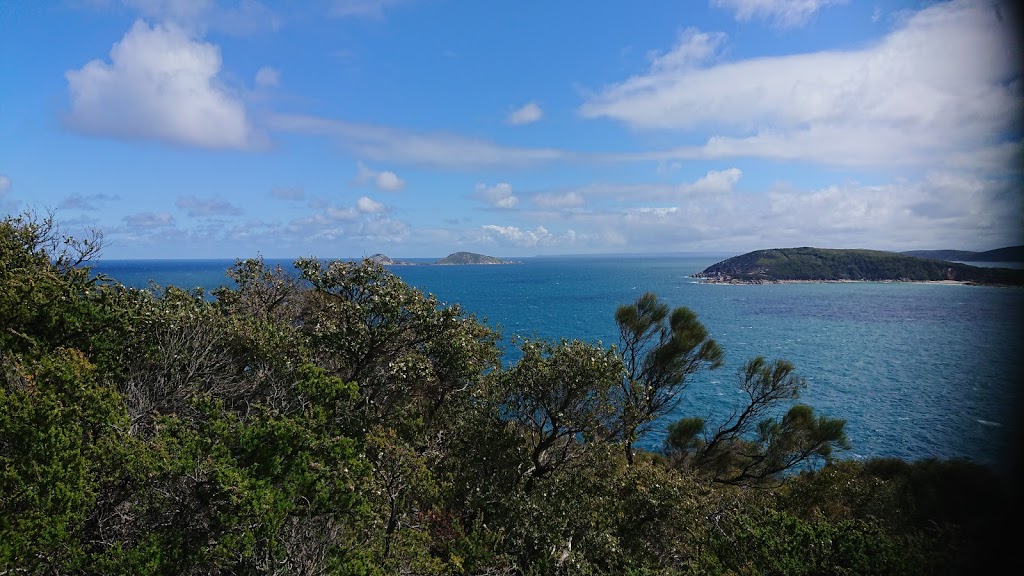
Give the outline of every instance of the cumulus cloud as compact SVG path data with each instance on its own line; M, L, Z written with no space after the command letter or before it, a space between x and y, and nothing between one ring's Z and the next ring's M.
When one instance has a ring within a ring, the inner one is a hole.
M262 87L273 87L278 86L280 79L280 73L277 69L267 66L263 66L257 72L255 78L255 85Z
M221 56L218 46L194 39L184 29L174 25L149 25L139 20L110 51L110 61L93 60L80 69L66 72L71 101L68 125L83 134L131 140L146 139L197 147L247 149L255 144L254 134L242 101L223 85L218 76L221 66Z
M280 131L324 136L335 138L359 155L374 161L411 164L439 169L488 169L500 167L526 166L566 159L573 156L565 151L549 148L518 148L504 146L485 140L446 133L417 133L385 126L355 123L308 116L274 115L267 119L271 127Z
M737 168L730 168L722 171L711 170L707 174L691 184L683 186L684 190L691 192L704 192L719 193L732 191L735 185L740 179L742 175L742 171Z
M387 208L382 204L364 196L357 199L356 207L359 212L365 214L376 214L386 212Z
M520 199L512 193L512 188L510 184L506 182L502 182L492 186L488 186L482 183L478 183L475 188L476 196L494 207L507 209L515 207Z
M600 209L572 213L573 228L587 237L628 246L638 251L705 250L745 252L756 248L804 246L872 248L886 250L902 250L953 247L980 250L1019 244L1024 201L1017 180L936 170L918 179L899 179L879 183L841 182L813 188L800 188L781 183L762 194L738 195L711 191L663 198L664 202L649 199L618 203ZM651 188L644 198L658 198L660 193Z
M1024 200L1013 182L969 176L947 172L934 172L919 180L870 185L857 183L836 184L808 191L782 189L769 194L765 218L780 230L798 230L805 237L828 237L838 246L859 244L870 238L879 247L891 249L936 248L944 246L962 246L968 249L988 249L1019 243L1020 216L1024 211Z
M4 196L11 188L11 182L10 178L5 175L0 175L0 197Z
M934 164L940 157L999 142L1007 125L1018 123L1021 106L1020 55L1010 20L1001 18L991 3L958 1L936 4L907 17L900 26L878 42L863 48L760 58L700 66L666 65L663 57L654 61L649 72L605 88L580 106L583 117L616 119L635 129L688 132L709 129L716 131L703 146L690 146L646 157L663 160L676 158L753 156L852 165ZM673 49L689 53L695 33L689 34Z
M125 216L123 220L129 228L148 229L161 228L173 226L175 222L173 216L167 212L159 213L145 212Z
M371 183L378 191L395 192L402 190L406 184L405 180L401 179L396 173L389 171L376 171L371 169L364 163L360 161L357 164L357 174L355 180L356 183L363 184Z
M205 217L238 215L242 213L241 208L221 199L211 198L201 198L194 196L188 196L184 197L179 197L176 201L176 206L185 211L189 217Z
M376 175L375 181L375 185L378 190L385 191L397 191L403 189L406 183L393 172L387 171L382 171Z
M543 109L535 102L530 102L510 112L506 118L506 122L513 125L521 125L533 123L539 121L543 115Z
M519 247L564 246L576 243L576 233L572 229L561 235L555 235L551 233L543 226L538 226L533 230L524 230L514 226L485 225L480 228L481 234L480 240L486 242L498 242Z
M355 206L341 207L325 207L310 215L297 218L284 225L278 233L282 239L295 246L310 246L319 250L323 249L322 242L346 242L345 250L351 250L357 243L367 247L367 242L401 242L410 234L407 223L387 217L385 206L365 196L357 200ZM378 251L379 245L370 246L371 251Z
M110 194L92 194L88 195L74 194L64 199L58 207L59 209L92 211L100 209L100 205L106 202L117 201L121 199L119 195L111 195Z
M843 0L711 0L712 5L732 11L737 21L748 21L755 18L764 19L781 28L787 28L800 26L806 23L817 11L826 6L845 2Z

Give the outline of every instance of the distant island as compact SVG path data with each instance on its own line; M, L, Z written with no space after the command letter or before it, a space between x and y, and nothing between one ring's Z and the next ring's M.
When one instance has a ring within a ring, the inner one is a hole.
M516 262L504 260L490 256L467 252L455 252L437 261L436 264L441 265L481 264L489 265L496 264L511 264Z
M508 264L516 264L521 262L509 260L505 260L490 256L475 253L460 251L451 254L434 262L413 262L393 259L383 254L378 253L368 257L366 259L384 266L427 265L485 265Z
M976 267L964 264L906 255L893 252L857 249L827 249L808 247L758 250L719 262L692 276L710 283L758 284L806 281L832 282L851 281L899 281L903 282L942 281L994 285L1024 285L1024 270Z

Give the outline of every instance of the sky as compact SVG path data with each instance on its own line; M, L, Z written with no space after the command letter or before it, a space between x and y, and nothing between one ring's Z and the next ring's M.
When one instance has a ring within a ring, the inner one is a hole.
M717 0L584 1L368 0L0 0L0 214L51 213L71 234L96 229L104 236L103 258L357 258L381 252L395 258L436 258L461 250L503 257L574 254L699 253L737 254L757 249L808 246L833 248L986 250L1024 243L1024 142L1021 20L1014 3L993 1Z

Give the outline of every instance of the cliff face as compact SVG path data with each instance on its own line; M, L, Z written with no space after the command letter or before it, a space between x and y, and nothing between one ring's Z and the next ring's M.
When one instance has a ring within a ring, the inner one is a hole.
M989 284L1024 285L1024 271L999 268L981 268L957 263L919 258L885 251L846 249L824 249L804 247L780 249L759 250L724 260L693 276L715 282L766 283L785 281L929 281L952 280Z

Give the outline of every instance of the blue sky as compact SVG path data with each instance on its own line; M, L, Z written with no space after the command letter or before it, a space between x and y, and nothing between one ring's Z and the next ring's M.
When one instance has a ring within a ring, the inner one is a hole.
M549 254L697 252L738 253L761 248L803 246L891 249L988 249L1024 243L1021 41L1013 4L987 0L946 2L806 0L579 1L331 0L292 1L138 0L0 1L0 213L52 210L68 230L98 229L105 235L105 258L359 257L379 252L395 257L438 257L460 250L515 257Z

